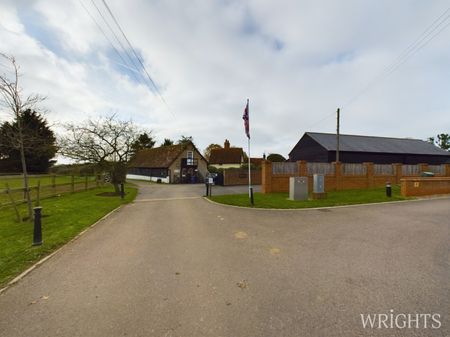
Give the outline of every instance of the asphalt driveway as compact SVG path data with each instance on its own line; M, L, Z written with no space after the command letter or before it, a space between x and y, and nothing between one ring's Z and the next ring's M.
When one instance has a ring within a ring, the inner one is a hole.
M168 186L144 184L136 202L123 208L72 243L0 296L0 336L213 336L446 336L450 334L448 316L450 305L449 282L450 278L449 247L450 199L443 199L318 210L273 211L232 208L211 203L199 197L202 186L172 185ZM401 329L366 329L362 327L360 314L389 314L391 309L396 314L440 314L440 329L423 328Z

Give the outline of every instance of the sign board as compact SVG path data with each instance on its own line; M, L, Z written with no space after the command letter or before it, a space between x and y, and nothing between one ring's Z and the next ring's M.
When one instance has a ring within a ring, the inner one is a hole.
M208 184L213 184L214 183L214 179L212 178L208 178Z

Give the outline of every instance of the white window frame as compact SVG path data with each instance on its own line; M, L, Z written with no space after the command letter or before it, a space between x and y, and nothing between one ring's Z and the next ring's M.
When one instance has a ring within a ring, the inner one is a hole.
M187 160L186 164L189 165L193 165L194 161L194 152L192 151L187 151Z

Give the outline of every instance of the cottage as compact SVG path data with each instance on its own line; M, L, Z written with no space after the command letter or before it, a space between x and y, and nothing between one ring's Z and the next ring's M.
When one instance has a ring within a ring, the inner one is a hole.
M205 177L208 172L207 168L208 163L192 142L185 144L181 144L141 150L134 157L130 162L128 166L127 179L134 179L145 180L168 183L190 183L203 182Z
M420 163L437 164L450 163L450 152L441 149L425 141L417 139L380 137L352 135L340 135L340 145L339 158L341 162L352 163L374 162L380 164L398 163L409 164L416 164ZM305 160L311 162L332 162L336 160L336 134L306 132L289 154L289 161Z
M223 169L232 168L239 168L244 161L244 153L241 147L231 147L229 141L225 140L224 144L224 148L220 148L212 149L210 155L209 164L217 168L225 168Z

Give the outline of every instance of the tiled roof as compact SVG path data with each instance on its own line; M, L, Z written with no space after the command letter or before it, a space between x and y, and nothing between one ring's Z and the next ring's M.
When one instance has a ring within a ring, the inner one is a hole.
M183 151L187 146L184 144L177 144L179 145L164 146L156 148L146 149L139 151L129 163L129 167L161 168L168 168L173 162Z
M242 148L232 148L224 149L220 148L218 149L212 149L210 155L209 162L211 165L218 164L241 164L242 159L243 155L243 151Z
M378 137L372 136L346 135L340 135L340 151L356 152L360 152L408 154L435 155L445 155L450 156L449 152L439 148L430 143L419 139L399 138ZM336 151L336 134L307 132L306 134L308 135L322 146L329 151Z

